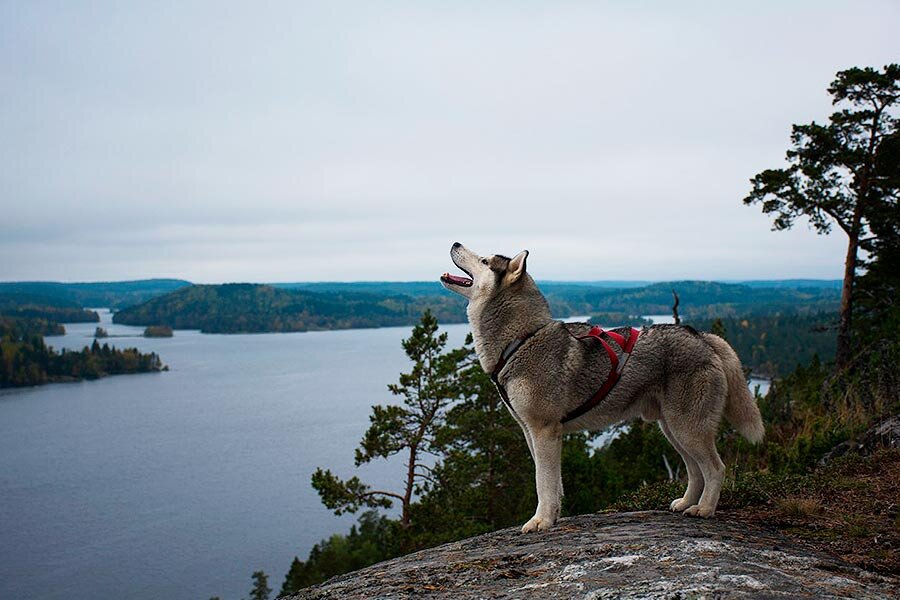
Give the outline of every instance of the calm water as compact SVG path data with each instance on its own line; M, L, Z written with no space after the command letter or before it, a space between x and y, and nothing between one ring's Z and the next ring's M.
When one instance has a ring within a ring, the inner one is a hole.
M180 330L170 339L143 339L140 328L112 324L104 311L102 325L114 336L109 343L158 352L171 369L168 373L120 376L93 381L0 392L0 598L68 599L127 598L204 599L216 594L227 600L244 597L250 591L252 570L265 569L276 593L294 555L305 558L313 543L336 532L347 532L355 516L336 517L323 507L308 481L316 466L327 467L345 477L355 473L374 485L400 487L402 475L397 463L383 462L353 470L353 451L368 425L370 405L393 400L385 386L410 366L398 342L410 333L409 327L291 334L209 335ZM95 324L69 324L66 336L47 339L52 346L78 349L90 343ZM468 326L446 325L452 347L461 345Z
M0 393L0 598L207 598L217 594L227 600L246 596L251 587L250 572L263 568L270 576L270 586L278 590L294 554L304 558L313 544L335 532L347 532L355 516L336 517L321 504L308 479L317 466L328 467L345 477L353 473L353 450L367 427L371 404L392 401L385 386L409 366L399 342L410 328L305 333L221 336L180 330L170 339L143 339L138 328L111 324L106 313L103 324L111 335L133 335L108 342L158 352L171 369L170 373L118 376L91 382L60 384ZM95 324L70 324L64 337L47 338L54 347L80 348L90 343ZM383 462L360 469L363 479L379 486L399 486L402 472ZM461 345L467 326L447 326L451 345Z

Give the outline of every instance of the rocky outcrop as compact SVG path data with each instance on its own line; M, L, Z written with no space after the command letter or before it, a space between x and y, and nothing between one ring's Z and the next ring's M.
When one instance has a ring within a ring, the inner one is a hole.
M818 461L820 466L830 463L835 459L848 454L854 454L867 456L879 448L900 448L900 415L894 415L877 423L869 429L857 440L845 441L833 448Z
M296 594L292 599L383 598L452 598L456 600L483 598L711 598L730 597L763 598L803 597L814 598L900 598L900 580L863 571L834 558L807 549L774 532L728 521L727 516L702 521L660 511L576 516L563 519L552 531L523 535L516 529L508 529L425 550L335 578Z

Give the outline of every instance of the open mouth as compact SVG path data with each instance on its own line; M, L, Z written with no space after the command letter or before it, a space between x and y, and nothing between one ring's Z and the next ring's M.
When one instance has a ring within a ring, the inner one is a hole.
M451 255L451 259L453 259L454 265L464 272L469 277L463 277L449 274L445 272L441 277L441 281L447 284L465 287L471 287L473 284L472 274L467 270L460 266Z
M469 287L473 284L473 280L469 278L465 277L458 276L452 275L448 273L444 273L441 277L441 281L447 284L455 285L463 287Z

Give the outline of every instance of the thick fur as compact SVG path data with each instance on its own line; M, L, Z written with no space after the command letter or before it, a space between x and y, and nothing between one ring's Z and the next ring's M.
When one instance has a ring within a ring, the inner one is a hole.
M527 251L511 259L498 255L482 257L456 243L450 251L454 264L471 276L471 286L447 274L440 279L445 287L468 298L467 312L481 366L490 374L504 349L512 341L538 331L521 346L498 376L511 400L513 415L521 427L535 463L538 505L534 516L522 527L523 532L548 529L558 520L562 496L561 453L563 434L587 429L596 430L637 417L658 422L661 430L685 462L689 481L684 495L672 501L671 509L690 516L711 517L716 510L725 469L714 443L723 416L750 442L761 441L764 431L760 413L746 385L740 361L731 347L722 338L681 326L663 325L644 328L617 385L598 407L562 426L561 419L591 396L605 380L610 368L609 358L596 341L575 339L588 331L590 324L566 324L552 319L547 302L526 270Z

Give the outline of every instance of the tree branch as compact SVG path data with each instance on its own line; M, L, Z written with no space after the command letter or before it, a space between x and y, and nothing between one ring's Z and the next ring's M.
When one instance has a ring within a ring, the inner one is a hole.
M371 496L376 495L380 495L384 496L391 497L404 501L404 497L396 493L378 490L374 490L357 495L360 499Z

